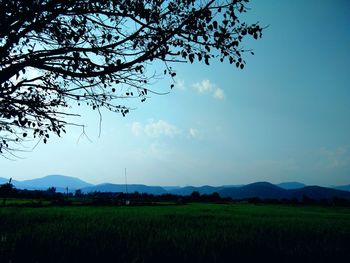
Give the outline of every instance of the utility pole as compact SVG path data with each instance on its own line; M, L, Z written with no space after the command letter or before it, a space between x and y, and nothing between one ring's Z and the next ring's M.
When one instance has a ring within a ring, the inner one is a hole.
M127 199L128 195L127 197L128 193L127 178L126 167L125 169L125 198L126 196L125 201L125 205L129 205L130 204L130 200Z
M126 195L128 193L127 180L126 167L125 169L125 189Z

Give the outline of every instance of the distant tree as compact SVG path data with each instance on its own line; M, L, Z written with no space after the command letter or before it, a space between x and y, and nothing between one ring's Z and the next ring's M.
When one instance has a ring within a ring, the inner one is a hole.
M262 36L262 28L257 24L248 24L240 20L239 16L247 10L247 0L105 0L0 0L0 155L13 154L15 150L21 149L21 144L24 140L37 138L46 143L51 133L60 136L69 122L66 116L77 116L76 112L71 108L74 102L78 105L84 104L100 112L101 107L125 115L130 111L122 98L139 98L143 103L150 93L158 93L150 89L150 81L159 75L149 67L152 62L161 61L164 68L159 72L173 78L176 74L170 63L200 61L209 65L212 59L225 60L243 70L245 63L242 54L248 51L241 44L243 39L249 35L256 39Z
M54 195L56 192L56 187L50 187L45 191L50 195Z
M308 196L309 195L303 194L301 200L302 203L305 204L312 204L316 203L316 200L313 199Z
M190 198L194 201L198 201L199 200L201 196L199 192L197 191L193 191L190 196Z
M8 182L4 184L0 185L0 196L3 197L3 206L7 205L6 204L7 199L14 191L14 187L12 183L12 178L10 178Z
M221 199L220 195L218 194L220 193L215 192L210 195L210 199L213 201L220 201Z
M77 197L81 197L83 194L81 190L82 189L77 189L76 191L75 189L75 193L74 196Z

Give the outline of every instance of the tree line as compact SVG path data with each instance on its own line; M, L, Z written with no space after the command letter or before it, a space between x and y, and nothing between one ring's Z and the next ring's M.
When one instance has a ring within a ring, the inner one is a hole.
M70 192L64 193L56 192L56 187L50 187L45 190L36 190L16 189L10 182L0 185L0 198L3 198L2 206L9 205L5 202L10 198L15 199L26 199L32 201L30 202L17 204L15 201L12 205L19 206L43 206L45 201L47 205L57 205L61 206L74 205L92 205L96 206L101 205L152 205L176 204L180 205L194 202L211 203L231 204L236 203L247 203L259 205L262 204L278 204L301 205L343 206L350 206L350 200L335 197L331 199L326 199L316 200L305 195L300 199L262 199L257 197L235 200L229 197L221 197L218 193L206 194L200 194L197 190L186 196L171 194L166 194L158 195L136 192L132 193L114 192L94 192L84 193L78 189L74 193Z

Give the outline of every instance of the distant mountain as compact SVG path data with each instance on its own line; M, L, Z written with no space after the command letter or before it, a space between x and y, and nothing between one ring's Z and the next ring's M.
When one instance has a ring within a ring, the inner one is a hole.
M338 190L349 191L350 193L350 184L348 185L347 185L332 187L333 188Z
M263 199L289 199L296 198L300 200L305 196L312 199L316 200L327 199L329 200L335 198L333 197L348 199L350 200L350 192L338 190L335 189L317 186L306 186L302 188L294 189L283 189L277 186L267 182L259 182L251 184L238 188L226 188L220 191L219 194L224 197L230 197L234 199L241 199L257 197Z
M9 178L0 177L0 184L4 184L8 182L9 180Z
M92 186L92 184L86 182L80 179L73 177L61 175L49 175L44 177L35 179L20 181L21 185L27 186L27 189L46 189L50 187L62 188L66 188L67 187L70 189L80 189L86 187Z
M299 189L305 187L305 184L298 182L284 182L276 185L278 186L278 187L289 190L292 189Z
M238 188L243 186L245 185L226 185L214 187L215 186L203 185L205 186L201 186L197 187L193 186L177 187L173 189L166 189L169 193L179 195L190 195L195 191L199 192L201 194L211 194L215 192L220 193L218 192L226 188Z
M317 186L306 186L306 187L299 189L290 190L290 197L292 198L296 198L300 199L301 198L305 195L309 198L317 200L326 199L331 199L335 197L340 198L350 199L350 192L335 189Z
M316 186L307 186L298 182L286 182L275 185L268 182L258 182L246 185L227 185L214 187L207 185L198 187L192 186L181 187L177 186L149 186L141 184L131 184L127 185L129 193L137 192L158 195L164 194L187 195L191 195L195 190L201 194L211 194L215 192L219 193L223 197L230 197L234 199L241 199L257 197L263 199L287 199L296 198L300 200L305 196L315 200L330 199L334 197L350 199L350 185L339 186L331 188ZM77 189L81 189L84 193L93 192L126 192L125 184L113 184L109 183L93 185L77 178L63 175L49 175L44 177L35 179L22 181L12 180L13 185L18 189L39 190L45 190L50 187L56 187L56 192L66 192L66 186L71 193ZM0 184L8 183L9 178L0 177Z
M238 185L226 185L220 186L223 188L237 188L245 186L244 184L240 184Z
M257 182L255 183L249 184L242 187L235 187L225 188L219 191L219 194L223 197L230 197L234 199L240 199L258 197L264 199L277 199L288 198L289 195L287 190L281 188L275 185L268 182Z
M164 190L169 191L181 188L180 186L161 186Z
M106 183L104 184L98 184L100 185L86 187L81 189L83 193L96 192L126 192L126 188L125 184L114 184ZM161 187L159 186L150 186L139 184L128 184L127 187L127 191L130 193L136 192L143 193L158 195L167 193L167 191Z
M30 186L28 186L24 184L23 183L23 182L11 179L13 180L11 182L15 188L22 189L30 189ZM9 178L6 178L0 177L0 184L4 184L9 182Z
M190 195L195 191L199 192L201 194L211 194L215 192L219 192L220 190L224 188L225 187L219 186L221 187L215 187L206 185L204 186L196 187L192 186L188 186L171 190L168 191L169 193L179 195Z

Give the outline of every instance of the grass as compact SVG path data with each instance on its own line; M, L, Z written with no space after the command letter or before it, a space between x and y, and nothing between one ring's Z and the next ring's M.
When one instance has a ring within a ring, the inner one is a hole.
M0 262L40 262L95 261L100 262L112 259L117 262L230 262L234 259L240 261L245 260L266 259L283 262L300 260L317 261L332 261L350 256L350 208L343 208L300 206L236 204L227 205L211 204L192 204L177 206L105 207L50 207L34 208L12 207L0 208Z
M34 206L35 204L48 205L51 203L50 201L42 199L42 200L31 198L33 199L25 198L7 198L6 201L6 205L9 206L23 206L27 205L30 206ZM0 199L0 204L3 204L3 198Z

